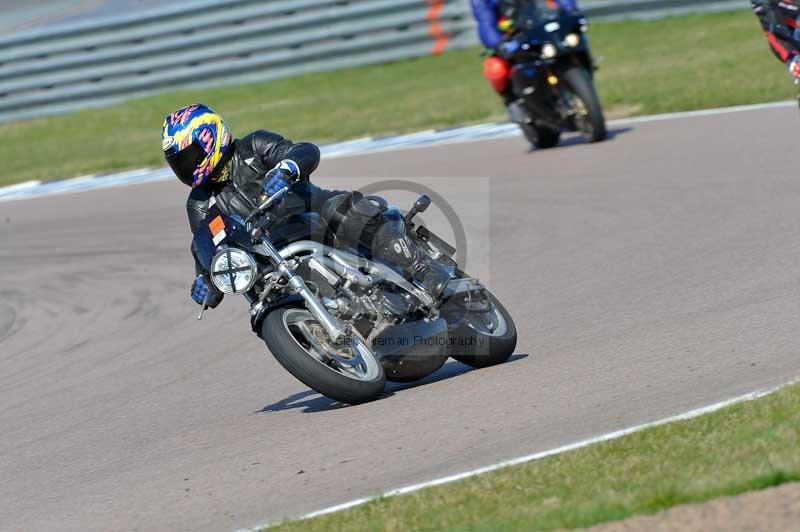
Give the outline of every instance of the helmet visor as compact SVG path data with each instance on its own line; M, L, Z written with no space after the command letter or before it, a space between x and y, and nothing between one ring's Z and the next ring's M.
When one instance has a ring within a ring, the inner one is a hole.
M190 146L172 155L166 155L166 160L168 164L180 181L189 186L193 186L194 174L208 155L196 139Z

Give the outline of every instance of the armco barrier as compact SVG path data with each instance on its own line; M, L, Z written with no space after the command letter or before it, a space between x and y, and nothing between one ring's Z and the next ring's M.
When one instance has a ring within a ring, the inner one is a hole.
M32 31L0 39L0 122L17 120L99 106L176 87L216 85L268 80L297 74L391 61L436 53L478 44L468 0L204 0L101 19ZM745 8L746 1L699 2L686 0L595 0L580 3L589 18L656 17L679 12Z

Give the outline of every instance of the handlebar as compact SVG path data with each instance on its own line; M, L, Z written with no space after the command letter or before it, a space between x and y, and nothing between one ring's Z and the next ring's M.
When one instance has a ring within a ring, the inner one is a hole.
M249 223L254 218L260 214L265 211L275 203L284 197L289 191L289 187L284 187L264 201L264 202L250 212L246 218L244 223Z

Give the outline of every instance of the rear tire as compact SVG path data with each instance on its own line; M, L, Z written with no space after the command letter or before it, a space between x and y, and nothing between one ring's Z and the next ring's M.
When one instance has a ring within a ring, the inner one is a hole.
M571 67L563 72L562 77L573 92L574 96L579 99L584 108L584 128L580 123L576 123L586 140L593 143L602 141L607 138L607 130L604 115L590 75L586 69L578 67Z
M460 324L451 331L451 339L465 339L463 343L451 341L450 356L460 362L476 368L485 368L506 362L515 351L517 340L517 333L515 325L510 315L495 296L487 291L491 303L496 314L496 321L502 321L504 325L503 329L496 328L493 334L481 331L471 319L469 313L463 315Z
M540 149L547 149L555 147L559 144L561 132L557 130L544 126L540 126L538 127L532 124L521 124L520 126L526 138L531 144L534 147Z
M382 366L368 347L365 352L358 346L364 341L358 336L349 337L346 347L339 349L343 353L352 348L351 353L358 353L364 360L363 378L357 377L355 370L333 360L326 363L314 356L322 352L329 352L324 344L326 340L324 336L314 336L314 340L310 341L300 332L310 327L314 328L314 335L325 332L304 307L283 307L270 312L263 321L261 335L270 351L279 363L296 378L312 389L334 400L348 404L358 404L375 400L383 393L386 377Z

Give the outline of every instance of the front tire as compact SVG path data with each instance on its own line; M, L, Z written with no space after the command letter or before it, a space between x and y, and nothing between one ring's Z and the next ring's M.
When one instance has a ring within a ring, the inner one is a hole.
M383 393L386 378L383 367L362 338L355 334L341 344L331 342L326 332L309 311L301 307L283 307L270 312L263 321L261 335L272 354L283 367L304 384L327 397L346 404L358 404L375 400Z
M534 147L540 149L547 149L555 147L559 144L561 131L544 126L536 126L532 124L521 124L520 126L526 138L531 144Z
M458 324L451 332L451 347L450 356L460 362L476 368L485 368L506 362L515 351L517 340L517 332L513 320L508 312L494 295L487 291L490 307L489 311L478 313L464 313L460 319Z
M576 99L576 126L589 142L599 142L607 139L607 130L602 108L591 78L586 69L578 67L571 67L563 72L562 77L570 88Z

